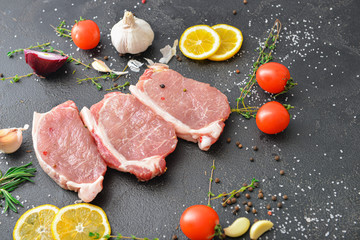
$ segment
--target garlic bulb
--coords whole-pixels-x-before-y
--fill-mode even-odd
[[[12,153],[16,151],[20,148],[23,139],[22,135],[22,131],[27,130],[29,126],[29,125],[25,124],[24,128],[17,128],[1,129],[0,132],[0,152],[7,153]]]
[[[122,54],[128,53],[133,54],[144,52],[152,43],[154,39],[154,33],[149,24],[145,21],[141,19],[137,18],[130,12],[126,11],[124,15],[123,19],[113,26],[111,33],[111,39],[112,43],[118,52]]]

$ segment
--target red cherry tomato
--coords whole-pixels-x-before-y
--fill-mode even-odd
[[[90,20],[79,20],[73,27],[71,31],[71,35],[72,39],[76,46],[84,50],[92,49],[96,47],[98,44],[100,40],[100,31],[98,26],[94,21]]]
[[[215,233],[215,226],[219,224],[219,219],[218,215],[214,209],[205,205],[193,205],[185,210],[182,215],[180,219],[180,226],[182,231],[189,239],[194,240],[209,240],[213,238]]]
[[[256,73],[256,79],[261,88],[266,91],[275,94],[284,91],[287,82],[290,78],[290,73],[287,67],[279,63],[273,62],[269,62],[264,64],[259,67]]]
[[[256,123],[259,129],[263,132],[269,134],[275,134],[280,132],[284,130],[288,125],[290,121],[290,115],[288,111],[283,105],[278,102],[274,101],[264,104],[258,111],[256,117]]]

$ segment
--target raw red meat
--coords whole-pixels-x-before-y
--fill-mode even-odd
[[[97,143],[99,150],[106,162],[108,166],[124,172],[129,172],[135,175],[141,181],[146,181],[165,172],[166,168],[165,157],[175,150],[177,140],[174,127],[159,116],[154,113],[151,109],[144,105],[133,96],[128,94],[124,94],[117,92],[105,94],[104,99],[90,108],[90,110],[84,107],[80,113],[84,122],[93,135]]]
[[[106,170],[106,165],[97,148],[95,142],[90,133],[85,127],[80,117],[77,107],[73,101],[68,101],[59,105],[46,113],[34,113],[32,134],[34,147],[37,158],[44,171],[58,184],[65,189],[72,190],[78,193],[79,198],[85,202],[91,202],[102,189],[102,184]]]
[[[156,64],[149,67],[140,78],[136,86],[130,86],[131,93],[143,103],[148,106],[167,121],[173,124],[176,130],[177,136],[186,140],[194,142],[198,142],[199,148],[203,150],[208,150],[213,143],[217,141],[225,126],[224,122],[229,116],[231,112],[227,97],[218,90],[208,84],[199,82],[192,79],[186,78],[177,72],[170,69],[165,65]]]

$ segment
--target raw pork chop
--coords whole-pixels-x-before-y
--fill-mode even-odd
[[[225,126],[224,122],[229,116],[231,112],[227,97],[218,90],[208,84],[203,83],[184,77],[176,71],[171,70],[165,65],[156,64],[149,67],[140,78],[136,86],[130,86],[131,93],[143,103],[153,109],[156,113],[175,126],[177,136],[186,140],[194,142],[198,142],[199,148],[203,150],[208,150],[213,143],[217,141]]]
[[[102,189],[103,177],[106,171],[106,165],[100,154],[90,133],[84,126],[75,103],[70,100],[54,108],[50,111],[42,114],[34,112],[32,134],[34,147],[37,158],[44,171],[58,184],[65,189],[72,190],[78,193],[79,198],[85,202],[91,202]]]
[[[135,175],[141,181],[146,181],[165,172],[166,168],[165,157],[169,154],[174,151],[177,141],[175,130],[171,124],[165,121],[159,116],[154,113],[151,109],[144,105],[132,95],[115,92],[104,95],[104,99],[98,103],[92,106],[90,110],[84,107],[81,111],[81,115],[83,120],[93,135],[97,143],[99,150],[106,162],[108,166],[124,172],[129,172]]]

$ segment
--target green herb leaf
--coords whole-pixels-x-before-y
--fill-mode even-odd
[[[35,168],[27,168],[32,164],[30,161],[30,163],[23,165],[19,167],[13,167],[11,168],[3,175],[1,171],[0,172],[0,198],[4,198],[5,202],[4,207],[4,212],[5,212],[9,209],[15,212],[17,212],[16,205],[23,207],[21,203],[9,193],[13,191],[18,187],[18,185],[22,183],[22,182],[29,181],[33,181],[28,178],[35,176],[34,175],[33,173],[37,172]]]

